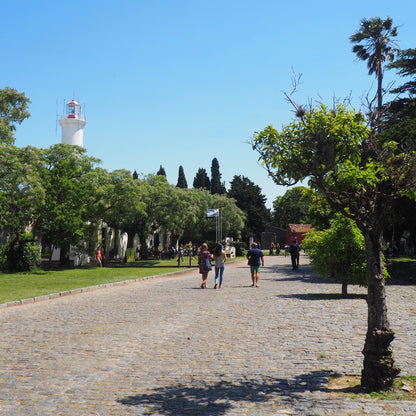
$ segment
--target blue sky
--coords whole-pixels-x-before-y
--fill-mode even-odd
[[[285,100],[282,92],[291,90],[292,71],[302,75],[302,83],[294,98],[300,103],[320,98],[330,105],[333,98],[351,96],[357,107],[366,92],[375,93],[376,82],[367,73],[366,63],[356,61],[348,37],[358,29],[361,18],[390,16],[398,27],[401,48],[416,48],[416,5],[414,0],[396,2],[381,0],[338,2],[324,0],[289,2],[274,0],[121,0],[117,1],[97,0],[84,1],[0,0],[1,9],[0,88],[11,85],[31,98],[31,117],[16,129],[16,145],[45,148],[61,141],[61,131],[56,118],[63,113],[63,103],[74,98],[83,105],[88,123],[84,132],[84,144],[89,154],[102,160],[102,167],[111,170],[123,168],[143,174],[156,173],[161,165],[165,168],[169,182],[176,185],[179,166],[183,166],[189,188],[199,167],[205,168],[210,175],[211,160],[216,156],[227,188],[234,175],[244,175],[261,187],[270,208],[275,197],[284,194],[286,188],[276,186],[257,161],[258,157],[248,143],[253,134],[270,124],[278,128],[292,120],[292,109]],[[385,77],[402,83],[391,70]]]

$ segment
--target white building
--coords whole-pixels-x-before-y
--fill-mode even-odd
[[[84,115],[81,111],[81,105],[74,100],[72,100],[66,104],[66,114],[59,120],[62,130],[62,143],[65,143],[82,147],[84,147],[83,142],[83,130],[87,122]]]

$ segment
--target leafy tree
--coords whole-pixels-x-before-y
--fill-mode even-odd
[[[260,239],[261,233],[265,230],[265,225],[271,221],[271,215],[265,204],[266,202],[266,197],[261,192],[261,188],[253,183],[250,179],[244,176],[238,176],[236,174],[230,184],[230,188],[227,195],[235,200],[237,206],[245,213],[246,217],[245,226],[243,232],[243,240],[248,241],[249,237],[255,237],[256,239]]]
[[[17,239],[20,234],[25,232],[28,227],[36,221],[44,204],[45,190],[40,180],[40,175],[43,164],[41,152],[37,149],[32,147],[18,148],[12,145],[6,145],[2,144],[0,147],[0,229],[5,232],[13,239]]]
[[[188,188],[188,185],[185,177],[184,170],[182,166],[179,166],[178,177],[178,179],[176,187],[181,188]]]
[[[205,169],[201,168],[199,168],[195,176],[193,183],[193,188],[197,189],[201,188],[210,191],[211,187],[210,179],[209,178]]]
[[[37,149],[32,147],[18,148],[12,145],[0,144],[0,229],[7,235],[8,243],[3,250],[3,268],[9,271],[17,271],[28,270],[40,262],[33,255],[38,249],[32,234],[27,234],[26,230],[37,221],[42,212],[45,196],[45,190],[40,179],[40,173],[43,166],[41,152]]]
[[[211,172],[211,194],[224,194],[226,193],[226,189],[224,185],[221,181],[221,175],[217,158],[212,159]]]
[[[153,233],[162,227],[165,231],[170,229],[171,223],[171,215],[177,214],[173,207],[173,198],[172,196],[174,188],[168,184],[165,175],[149,175],[141,180],[140,192],[136,193],[136,196],[139,196],[141,205],[140,209],[135,208],[131,214],[135,213],[134,222],[130,223],[133,225],[132,232],[137,233],[141,244],[141,257],[146,260],[148,253],[147,240]]]
[[[198,205],[198,201],[195,196],[195,190],[186,188],[180,188],[176,187],[171,197],[170,206],[170,220],[169,229],[171,233],[171,237],[173,244],[180,241],[190,224],[195,224],[200,209]]]
[[[98,214],[103,221],[109,226],[122,232],[127,233],[127,248],[133,248],[133,241],[135,234],[139,232],[139,228],[141,224],[140,220],[141,216],[145,214],[145,204],[146,188],[141,180],[133,178],[129,170],[120,169],[112,172],[101,170],[99,176],[100,201],[99,208],[100,212]]]
[[[413,79],[400,86],[396,88],[391,90],[392,93],[400,93],[398,94],[408,93],[411,95],[416,95],[416,78],[415,80],[416,72],[416,49],[406,49],[398,52],[398,56],[396,60],[388,65],[388,69],[396,69],[398,74],[399,75],[405,77],[409,76],[413,77]]]
[[[94,188],[91,175],[95,166],[100,160],[86,155],[86,149],[66,144],[57,144],[44,151],[44,167],[41,173],[42,183],[45,189],[45,203],[38,221],[34,226],[34,232],[40,232],[42,243],[61,248],[61,257],[60,262],[62,266],[68,260],[66,256],[71,245],[77,246],[87,239],[87,224],[91,219],[94,207],[89,204]]]
[[[150,232],[154,232],[161,228],[166,232],[170,231],[173,228],[175,228],[175,222],[178,208],[179,201],[177,200],[174,187],[170,185],[164,177],[149,175],[146,179],[146,181],[149,186],[150,198],[147,202],[146,207],[147,217],[151,222]]]
[[[377,100],[379,112],[382,107],[382,103],[383,89],[382,85],[383,81],[383,64],[386,60],[390,62],[393,61],[396,51],[395,47],[396,43],[391,39],[397,36],[397,27],[393,27],[392,19],[389,16],[385,21],[378,17],[374,17],[370,19],[362,19],[360,29],[350,37],[351,42],[356,44],[352,50],[360,60],[367,61],[367,66],[369,70],[369,75],[375,74],[377,79]]]
[[[280,133],[271,126],[253,136],[252,144],[269,173],[276,183],[282,185],[293,185],[308,178],[310,186],[320,192],[326,199],[331,208],[355,222],[365,237],[368,293],[368,326],[364,349],[364,365],[361,382],[364,387],[374,390],[389,387],[400,370],[395,366],[390,345],[394,335],[387,317],[387,313],[382,246],[382,231],[393,210],[396,198],[406,192],[414,192],[416,185],[416,154],[415,145],[404,150],[392,140],[379,140],[377,133],[378,129],[372,130],[367,129],[365,115],[349,110],[340,104],[331,109],[322,104],[308,111],[296,106],[296,114],[301,119],[285,126]]]
[[[166,172],[162,165],[160,165],[160,167],[157,173],[157,175],[164,176],[166,177]]]
[[[8,87],[0,90],[0,143],[9,144],[14,144],[15,140],[13,134],[16,128],[16,124],[20,124],[24,120],[29,117],[28,107],[30,100],[22,93],[20,93],[15,89]]]
[[[216,237],[216,223],[215,218],[206,218],[207,210],[214,207],[220,209],[222,226],[222,235],[236,239],[241,238],[241,233],[244,226],[245,214],[242,210],[238,208],[234,200],[225,195],[215,194],[210,194],[210,192],[204,189],[194,189],[189,190],[192,200],[192,208],[183,235],[183,240],[187,242],[192,241],[198,244],[209,240],[214,241]]]
[[[308,234],[302,243],[302,247],[306,250],[311,261],[311,264],[316,272],[324,277],[328,277],[338,282],[342,283],[342,296],[347,298],[348,290],[348,284],[358,284],[365,287],[367,286],[366,273],[366,257],[364,237],[358,228],[352,220],[338,214],[335,220],[331,220],[331,227],[322,231],[316,231]]]
[[[392,90],[392,92],[401,95],[393,101],[388,103],[384,106],[383,119],[383,132],[379,135],[383,141],[393,140],[398,143],[405,151],[416,143],[416,49],[406,49],[398,53],[398,59],[388,65],[388,69],[395,69],[400,76],[409,78],[404,84]],[[406,196],[402,196],[398,198],[395,212],[384,231],[384,235],[390,240],[397,236],[402,236],[404,231],[409,231],[415,245],[416,221],[414,214],[416,202]]]
[[[387,128],[402,121],[412,122],[416,117],[416,49],[407,49],[398,52],[398,58],[387,66],[388,69],[395,69],[398,75],[404,77],[411,77],[403,85],[391,90],[391,93],[399,94],[399,97],[385,105],[383,111],[383,118],[384,126]],[[411,127],[413,137],[415,136],[414,125],[410,127],[405,124],[400,127],[405,128],[408,132]]]
[[[287,228],[289,224],[309,223],[308,214],[313,198],[313,192],[311,189],[301,186],[300,186],[289,189],[283,196],[277,196],[273,203],[273,210],[274,223],[283,228]]]

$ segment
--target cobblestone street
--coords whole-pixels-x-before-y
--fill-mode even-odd
[[[337,395],[328,388],[328,377],[333,374],[360,375],[367,318],[366,289],[351,286],[348,291],[354,295],[347,299],[340,299],[341,285],[315,276],[302,254],[299,270],[292,271],[289,257],[266,257],[259,288],[252,288],[249,269],[244,260],[226,264],[223,289],[213,290],[213,272],[209,273],[207,290],[200,289],[200,275],[194,270],[13,307],[0,308],[0,415],[21,416],[193,415],[197,416],[266,415],[378,415],[408,416],[416,414],[416,402],[354,399]],[[409,285],[389,284],[386,289],[390,323],[397,336],[393,343],[396,362],[404,374],[416,374],[416,288]]]

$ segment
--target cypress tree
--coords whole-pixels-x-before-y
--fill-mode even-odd
[[[226,190],[224,185],[221,181],[221,175],[217,158],[212,159],[211,172],[211,194],[225,194]]]
[[[205,189],[210,190],[210,180],[205,169],[201,168],[199,168],[195,176],[193,183],[193,188],[198,189],[196,188],[201,188]]]
[[[157,175],[163,176],[162,175],[166,177],[166,173],[165,170],[161,164],[160,167],[157,173]]]
[[[188,188],[187,182],[185,177],[184,170],[182,166],[179,166],[178,179],[176,187],[181,188]]]

